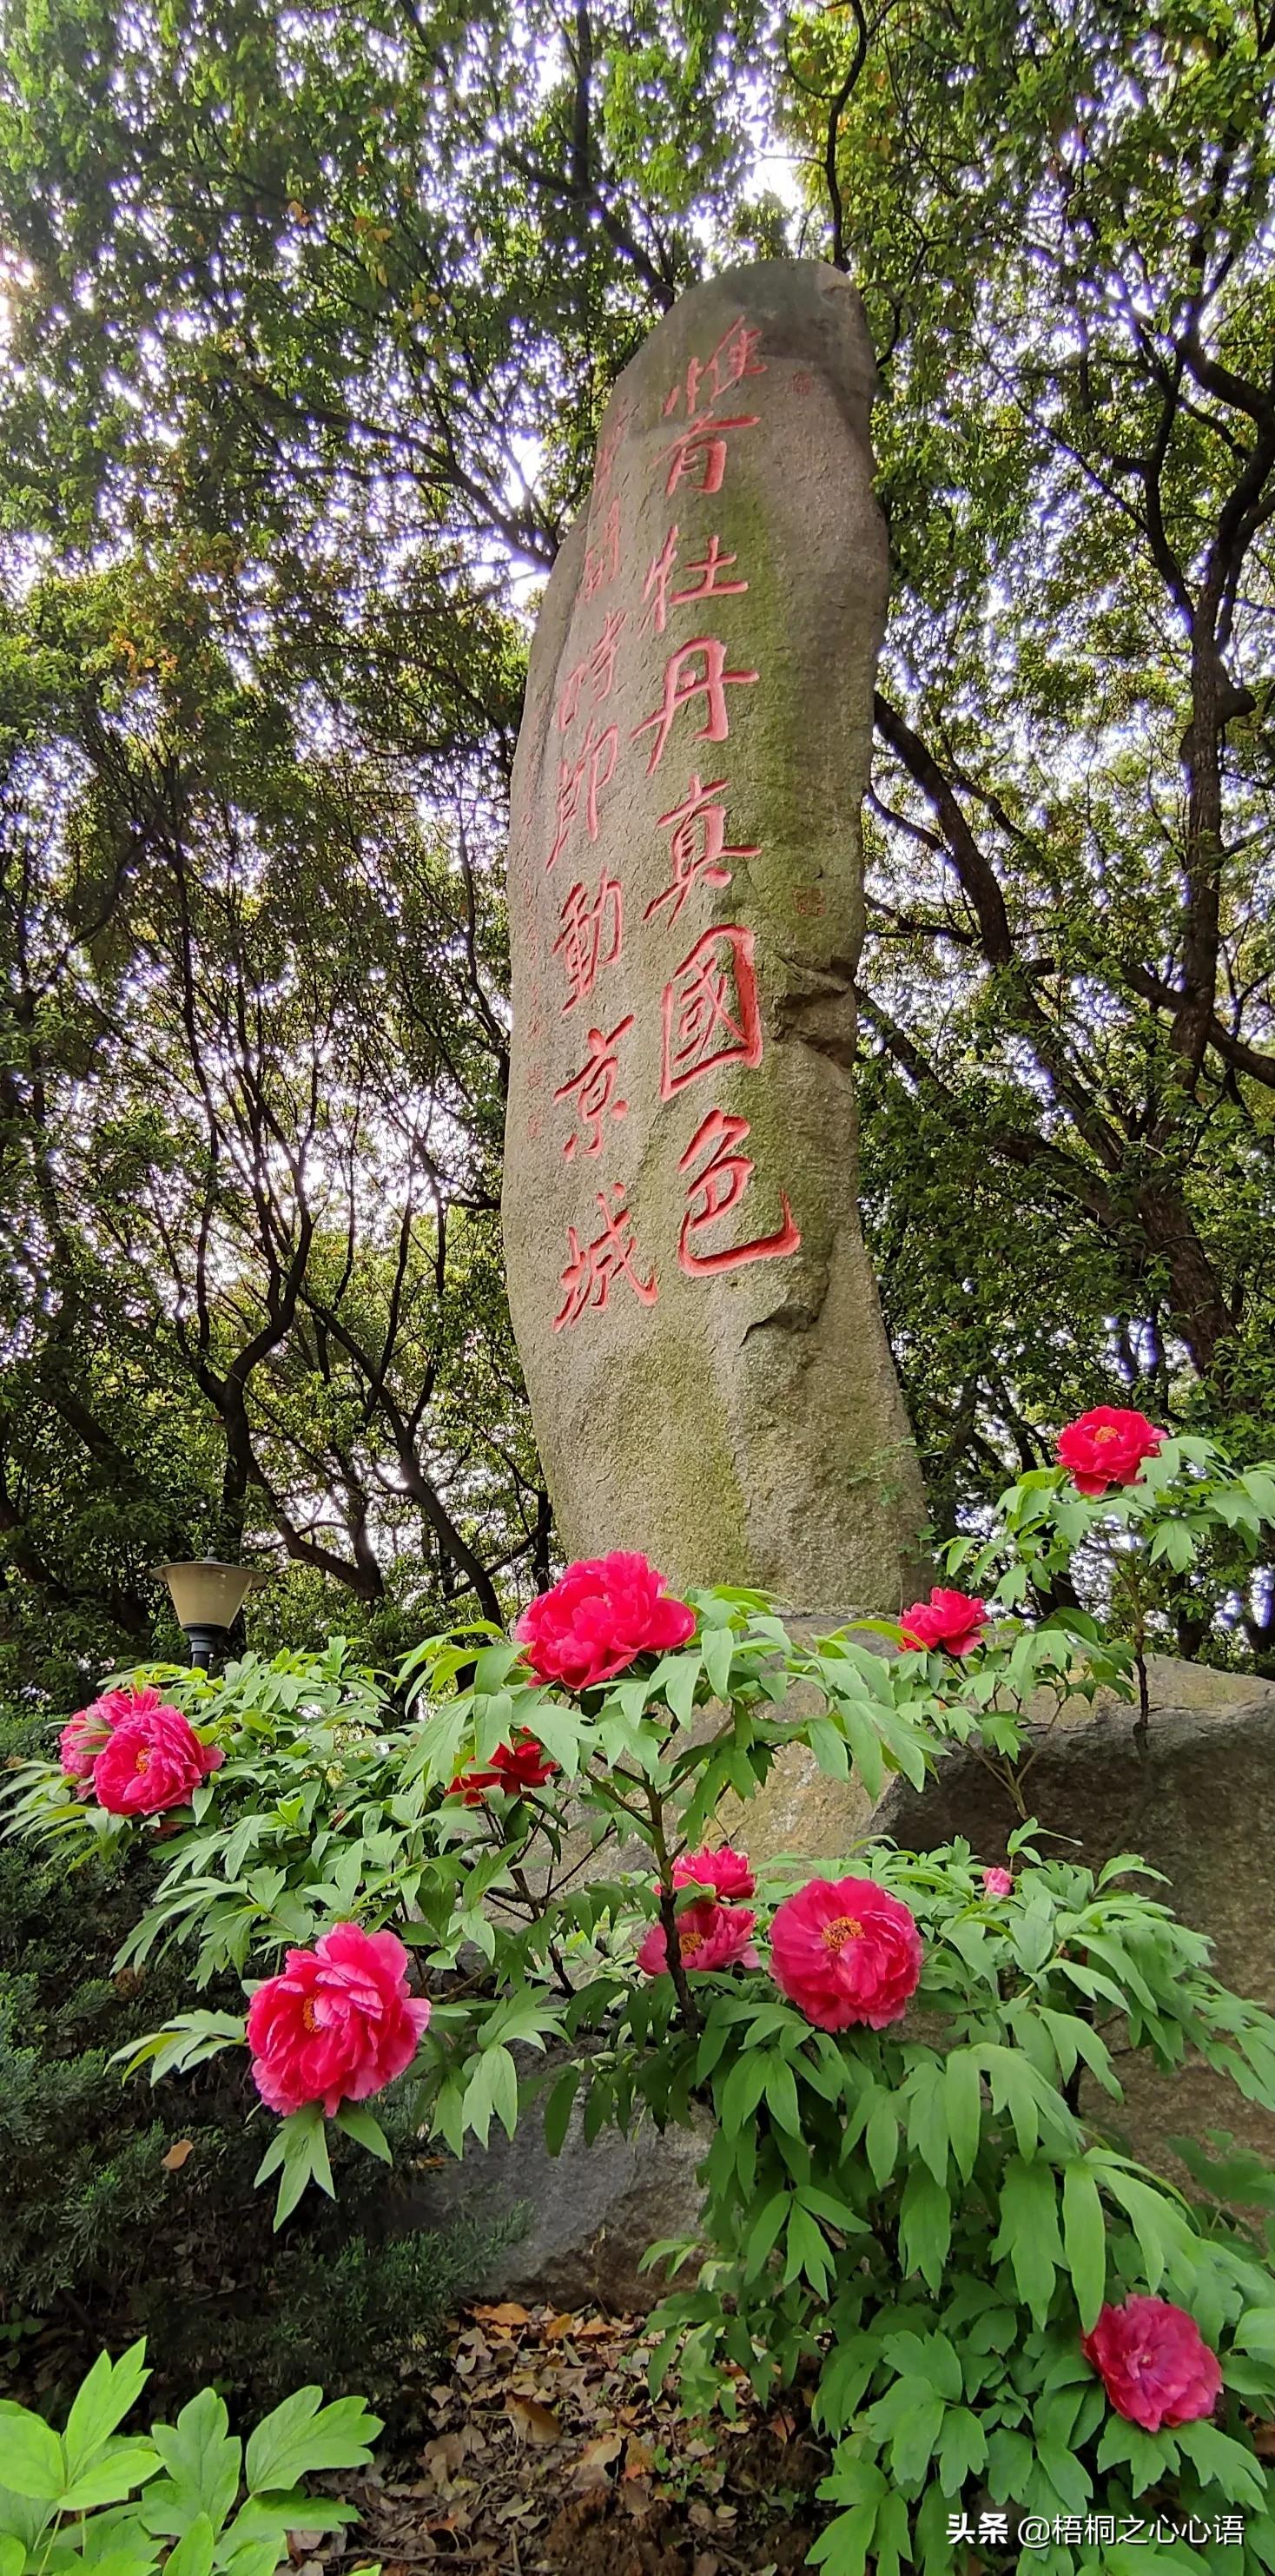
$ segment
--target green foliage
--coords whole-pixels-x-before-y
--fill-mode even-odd
[[[1045,1855],[1028,1818],[1008,1837],[1013,1884],[996,1894],[963,1841],[918,1857],[872,1841],[816,1874],[871,1880],[907,1909],[919,1937],[919,1984],[891,2018],[833,2030],[738,1953],[733,1967],[699,1971],[679,1920],[705,1889],[677,1871],[730,1801],[741,1822],[781,1750],[804,1744],[825,1776],[878,1796],[890,1771],[920,1786],[945,1741],[976,1741],[1021,1812],[1042,1702],[1137,1686],[1144,1638],[1108,1641],[1091,1612],[1058,1608],[1034,1627],[1002,1614],[966,1655],[873,1649],[872,1625],[799,1644],[761,1594],[724,1588],[694,1594],[694,1638],[572,1693],[538,1680],[517,1644],[483,1621],[422,1643],[400,1676],[412,1710],[383,1735],[352,1725],[333,1765],[343,1690],[370,1687],[333,1655],[326,1707],[300,1727],[311,1679],[251,1663],[191,1688],[229,1752],[172,1838],[154,1900],[126,1945],[127,1958],[193,1956],[198,1976],[269,1973],[283,1942],[337,1920],[396,1926],[433,1992],[403,2104],[456,2154],[539,2111],[553,2152],[579,2108],[585,2137],[710,2114],[702,2229],[711,2249],[692,2286],[678,2286],[695,2246],[654,2246],[672,2281],[657,2311],[653,2382],[673,2368],[688,2407],[730,2406],[741,2372],[764,2401],[798,2380],[814,2384],[814,2420],[833,2448],[825,2497],[837,2510],[813,2555],[840,2575],[951,2565],[946,2507],[976,2490],[1039,2522],[1153,2505],[1180,2518],[1247,2515],[1237,2566],[1251,2576],[1275,2553],[1275,2506],[1252,2420],[1275,2407],[1275,2175],[1224,2137],[1183,2152],[1199,2194],[1190,2198],[1137,2158],[1122,2130],[1123,2070],[1133,2056],[1167,2079],[1189,2059],[1275,2113],[1275,2017],[1218,1983],[1205,1941],[1136,1882],[1157,1875],[1127,1852],[1094,1870]],[[1267,1470],[1228,1471],[1211,1444],[1190,1438],[1165,1445],[1129,1485],[1087,1502],[1060,1470],[1032,1472],[1008,1491],[985,1541],[955,1551],[990,1590],[992,1613],[1101,1559],[1113,1599],[1137,1606],[1177,1532],[1259,1545],[1275,1487]],[[1150,2434],[1116,2409],[1081,2343],[1104,2307],[1137,2292],[1184,2307],[1220,2361],[1225,2393],[1212,2414]],[[391,2153],[378,2113],[364,2100],[326,2119],[316,2102],[277,2121],[256,2179],[277,2182],[276,2227],[338,2188],[332,2148]],[[234,2020],[187,2010],[131,2051],[157,2080],[234,2046]],[[66,1797],[34,1768],[14,1783],[22,1831],[66,1833]],[[753,1940],[812,1872],[782,1857],[756,1870]],[[491,1784],[492,1756],[530,1739],[555,1766],[538,1788]],[[1105,2562],[1080,2538],[1050,2545],[1053,2576],[1095,2576]],[[456,1788],[474,1770],[489,1781],[469,1802]],[[656,1934],[668,1967],[637,1963]]]
[[[1042,1464],[1051,1426],[1095,1402],[1135,1403],[1175,1428],[1220,1435],[1246,1463],[1272,1448],[1269,1284],[1252,1257],[1270,1222],[1272,527],[1275,423],[1268,363],[1275,290],[1270,231],[1275,55],[1269,24],[1238,5],[959,0],[942,15],[794,10],[784,102],[822,238],[842,209],[840,254],[861,287],[882,370],[873,428],[894,570],[868,817],[869,941],[859,976],[867,1036],[863,1127],[868,1229],[941,1532],[962,1526],[1013,1470]],[[1269,1555],[1245,1602],[1258,1653],[1269,1654]],[[1185,1603],[1183,1650],[1199,1650],[1208,1607]]]
[[[187,1998],[185,1967],[176,1961],[119,1969],[115,1959],[154,1893],[156,1852],[137,1835],[34,1863],[29,1845],[0,1844],[0,2311],[15,2329],[49,2319],[62,2350],[79,2348],[88,2314],[96,2335],[150,2333],[166,2396],[184,2397],[210,2376],[266,2405],[313,2370],[337,2388],[368,2387],[387,2411],[403,2411],[405,2377],[426,2382],[439,2362],[447,2319],[516,2229],[462,2224],[390,2238],[378,2168],[344,2139],[335,2148],[342,2210],[309,2209],[280,2246],[272,2244],[268,2213],[251,2191],[263,2139],[244,2119],[250,2103],[238,2067],[223,2056],[182,2088],[123,2085],[114,2056],[133,2052],[157,2021],[179,2017]],[[400,2159],[410,2164],[416,2141],[407,2104],[377,2105]],[[29,1753],[45,1727],[0,1721],[0,1758]],[[306,1697],[332,1697],[339,1650],[313,1660]],[[236,1986],[222,1977],[212,1997],[236,2030],[243,2026]],[[267,1675],[263,1689],[284,1687],[296,1673]]]
[[[37,1603],[56,1611],[55,1642],[90,1683],[103,1648],[137,1656],[174,1634],[149,1570],[158,1556],[239,1552],[245,1536],[280,1541],[300,1570],[345,1593],[363,1629],[400,1646],[405,1617],[443,1616],[456,1598],[498,1607],[488,1560],[517,1560],[538,1531],[542,1508],[499,1277],[494,1217],[506,1036],[497,1008],[505,956],[490,859],[441,822],[425,829],[411,783],[324,753],[322,711],[290,669],[237,672],[234,624],[182,549],[155,564],[52,577],[0,612],[0,762],[8,783],[0,828],[0,949],[16,1000],[3,1138],[15,1245],[0,1291],[13,1362],[0,1403],[0,1563],[10,1571],[10,1655],[29,1654]]]
[[[0,2401],[4,2480],[0,2487],[0,2562],[7,2576],[71,2576],[88,2567],[108,2567],[117,2576],[146,2576],[163,2562],[183,2576],[269,2576],[288,2559],[288,2532],[297,2525],[335,2531],[357,2518],[352,2507],[303,2492],[301,2481],[315,2472],[366,2467],[381,2423],[353,2396],[325,2406],[320,2386],[301,2387],[253,2430],[246,2446],[230,2433],[226,2406],[213,2389],[200,2390],[171,2425],[152,2424],[148,2438],[130,2437],[117,2429],[134,2409],[148,2376],[142,2340],[115,2361],[102,2352],[74,2397],[60,2436],[41,2416],[12,2401]]]
[[[7,325],[0,412],[11,457],[0,562],[0,928],[7,1076],[0,1126],[15,1250],[0,1287],[10,1371],[0,1410],[0,1643],[58,1699],[96,1658],[164,1650],[144,1569],[157,1557],[261,1543],[305,1578],[250,1611],[249,1636],[267,1647],[338,1625],[388,1654],[471,1605],[492,1616],[548,1572],[551,1522],[505,1308],[496,1225],[508,1025],[500,856],[526,654],[526,571],[547,572],[591,470],[591,440],[611,383],[649,321],[701,266],[706,237],[745,245],[753,222],[737,191],[749,145],[730,60],[754,12],[640,6],[587,17],[567,40],[553,12],[403,10],[386,0],[273,14],[234,0],[118,12],[20,4],[0,77],[0,217]]]
[[[916,1858],[879,1847],[829,1868],[870,1875],[907,1903],[922,1931],[926,1959],[914,2008],[882,2034],[817,2032],[795,2007],[719,1987],[688,2050],[711,2087],[718,2131],[706,2160],[706,2229],[717,2251],[694,2290],[674,2291],[657,2314],[666,2334],[654,2367],[662,2372],[685,2335],[678,2365],[688,2395],[707,2396],[724,2364],[744,2369],[762,2394],[811,2366],[819,2373],[815,2415],[836,2446],[826,2495],[843,2509],[814,2552],[840,2576],[856,2576],[887,2541],[919,2569],[952,2564],[945,2504],[984,2482],[994,2501],[1049,2520],[1098,2504],[1120,2517],[1149,2486],[1170,2495],[1180,2515],[1254,2507],[1243,2565],[1259,2566],[1275,2532],[1265,2472],[1254,2454],[1244,2412],[1275,2397],[1275,2286],[1261,2245],[1229,2218],[1207,2221],[1111,2140],[1121,2092],[1111,2042],[1143,2051],[1167,2073],[1190,2047],[1264,2104],[1275,2100],[1275,2020],[1226,1994],[1206,1968],[1206,1945],[1124,1881],[1139,1864],[1117,1859],[1100,1874],[1041,1858],[1025,1827],[1010,1838],[1017,1865],[1012,1899],[988,1898],[965,1844]],[[1224,2432],[1144,2435],[1113,2413],[1077,2342],[1103,2304],[1138,2289],[1184,2303],[1222,2355],[1228,2390]],[[1101,2555],[1062,2551],[1058,2570],[1100,2568]]]
[[[507,1027],[500,861],[531,607],[586,487],[598,419],[621,366],[686,284],[742,256],[828,251],[860,281],[882,373],[874,433],[895,568],[867,825],[869,941],[859,971],[865,1217],[940,1538],[976,1522],[1007,1474],[1043,1464],[1056,1420],[1106,1396],[1255,1460],[1273,1446],[1270,1283],[1253,1250],[1271,1224],[1271,262],[1272,36],[1239,3],[956,0],[941,19],[823,8],[596,0],[570,13],[353,0],[343,8],[19,0],[0,82],[0,216],[8,322],[0,725],[6,1081],[0,1129],[15,1248],[0,1287],[8,1364],[0,1414],[0,1659],[59,1698],[94,1659],[163,1650],[144,1569],[157,1555],[255,1541],[293,1570],[249,1630],[264,1648],[338,1625],[387,1656],[476,1603],[492,1618],[550,1570],[551,1513],[525,1415],[494,1240]],[[1181,1652],[1275,1656],[1275,1571],[1264,1549],[1223,1621],[1216,1584],[1182,1584],[1173,1613]],[[780,135],[810,201],[794,216],[768,190]]]

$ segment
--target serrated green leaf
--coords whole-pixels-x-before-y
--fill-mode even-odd
[[[957,2047],[949,2051],[944,2061],[943,2075],[947,2126],[951,2150],[963,2179],[968,2181],[973,2171],[981,2134],[982,2110],[982,2091],[980,2071],[976,2057],[966,2048]]]
[[[543,2117],[544,2134],[549,2153],[555,2156],[560,2153],[565,2140],[581,2072],[578,2066],[573,2065],[566,2068],[554,2084],[546,2100]]]
[[[74,2481],[133,2406],[150,2374],[145,2361],[146,2346],[144,2337],[128,2348],[115,2363],[105,2351],[97,2358],[78,2391],[69,2412],[63,2437],[68,2475]]]
[[[913,2166],[904,2188],[900,2209],[899,2232],[900,2255],[905,2272],[918,2271],[934,2292],[940,2288],[951,2236],[951,2207],[948,2195],[924,2165]]]
[[[1269,2504],[1266,2479],[1260,2462],[1254,2456],[1252,2451],[1208,2421],[1197,2421],[1178,2428],[1174,2436],[1182,2452],[1191,2459],[1203,2483],[1217,2486],[1229,2501],[1261,2511]]]
[[[92,2459],[60,2497],[59,2504],[62,2512],[83,2512],[119,2502],[159,2473],[162,2465],[158,2453],[148,2440],[121,2440]]]
[[[65,2456],[60,2438],[38,2416],[13,2401],[0,2401],[0,2459],[3,2463],[3,2483],[19,2495],[46,2502],[59,2498],[67,2482]]]
[[[969,2408],[957,2406],[949,2411],[944,2421],[937,2459],[939,2483],[946,2496],[958,2496],[969,2476],[982,2473],[987,2461],[987,2440],[982,2424]]]
[[[171,2552],[166,2562],[166,2576],[211,2576],[215,2536],[211,2522],[205,2513],[195,2518]]]
[[[919,2483],[932,2458],[947,2412],[946,2404],[924,2381],[911,2385],[911,2397],[905,2417],[891,2443],[889,2456],[891,2473],[901,2487],[910,2488]]]
[[[1087,2333],[1095,2322],[1105,2295],[1106,2267],[1106,2223],[1102,2200],[1091,2168],[1081,2162],[1070,2163],[1063,2171],[1063,2245],[1083,2330]]]
[[[336,2126],[379,2160],[390,2166],[393,2161],[393,2153],[381,2125],[365,2104],[344,2101],[335,2116]]]
[[[245,2463],[246,2480],[253,2495],[296,2486],[305,2476],[324,2470],[362,2467],[369,2463],[374,2442],[382,2428],[381,2420],[368,2412],[362,2398],[348,2397],[324,2406],[322,2389],[311,2385],[296,2392],[264,2419],[249,2439]]]
[[[239,2485],[242,2445],[229,2431],[226,2406],[214,2390],[204,2389],[181,2410],[174,2426],[154,2424],[150,2435],[167,2475],[147,2486],[140,2501],[139,2514],[147,2530],[175,2539],[197,2514],[204,2511],[219,2532],[232,2509]]]
[[[864,2144],[869,2166],[878,2190],[884,2188],[894,2170],[899,2146],[899,2126],[898,2115],[890,2098],[882,2093],[876,2101],[866,2127]]]
[[[1154,2436],[1114,2413],[1105,2422],[1095,2461],[1099,2471],[1121,2466],[1128,2467],[1132,2492],[1136,2498],[1170,2474],[1177,2461],[1175,2438],[1166,2431]]]
[[[909,2104],[908,2137],[909,2148],[920,2155],[938,2183],[946,2183],[948,2163],[948,2138],[945,2076],[942,2064],[923,2062],[909,2080]]]
[[[1056,2267],[1062,2252],[1058,2229],[1055,2177],[1052,2169],[1041,2163],[1011,2157],[1005,2167],[1000,2189],[1000,2229],[991,2251],[996,2260],[1008,2255],[1019,2292],[1038,2326],[1045,2323],[1052,2297]]]
[[[1035,2455],[1032,2443],[1025,2435],[1006,2429],[999,2429],[991,2434],[988,2444],[988,2489],[996,2503],[1019,2502],[1027,2490],[1035,2466]]]

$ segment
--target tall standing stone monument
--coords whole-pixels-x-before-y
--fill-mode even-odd
[[[749,1581],[796,1605],[897,1607],[914,1575],[923,1508],[919,1475],[860,1229],[856,1197],[853,984],[863,920],[860,817],[888,574],[885,534],[871,488],[872,356],[854,289],[827,265],[806,260],[742,266],[689,293],[660,324],[617,384],[601,430],[591,500],[556,563],[539,617],[514,776],[510,876],[514,1022],[503,1223],[513,1318],[564,1546],[574,1554],[641,1547],[673,1582]]]

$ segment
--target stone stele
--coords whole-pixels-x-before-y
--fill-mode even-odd
[[[565,1547],[573,1555],[640,1547],[673,1582],[749,1581],[796,1605],[850,1602],[895,1609],[915,1578],[923,1493],[856,1209],[853,982],[862,934],[861,811],[888,567],[868,437],[874,367],[857,297],[844,277],[818,262],[745,265],[691,291],[660,324],[618,382],[603,422],[590,501],[556,563],[539,616],[513,784],[510,885],[514,1028],[503,1211],[510,1298],[540,1446]]]

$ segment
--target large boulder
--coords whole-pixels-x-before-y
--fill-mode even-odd
[[[513,1006],[503,1211],[509,1301],[557,1524],[567,1554],[640,1547],[675,1584],[751,1580],[794,1599],[901,1603],[916,1577],[925,1496],[858,1218],[855,1127],[855,970],[864,921],[860,809],[868,777],[874,674],[889,581],[868,436],[875,367],[858,297],[848,279],[818,260],[768,261],[724,272],[681,297],[620,376],[603,420],[591,500],[561,549],[538,618],[512,786],[508,903]]]

